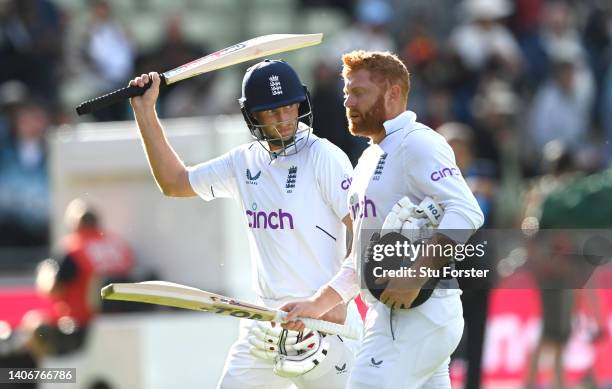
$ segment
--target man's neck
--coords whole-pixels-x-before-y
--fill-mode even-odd
[[[272,152],[276,152],[281,150],[284,148],[280,145],[276,145],[270,142],[267,142],[269,150]]]
[[[386,136],[386,129],[383,124],[382,129],[378,132],[369,136],[369,137],[374,144],[379,144]],[[398,116],[404,112],[404,110],[398,109],[391,113],[385,118],[385,122],[395,119]]]
[[[386,135],[386,131],[384,127],[382,127],[384,128],[380,131],[376,133],[369,136],[373,144],[378,144],[383,140]]]

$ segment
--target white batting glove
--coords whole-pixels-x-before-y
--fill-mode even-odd
[[[412,242],[431,237],[434,229],[438,227],[444,213],[440,205],[430,197],[424,198],[418,206],[414,205],[408,197],[404,197],[395,204],[383,223],[382,229],[383,233],[394,231],[402,234]]]
[[[285,330],[280,327],[273,327],[267,322],[258,322],[252,327],[248,339],[250,345],[250,353],[258,358],[274,362],[273,372],[277,375],[283,377],[296,377],[305,374],[318,366],[328,355],[329,344],[319,332],[307,329],[303,332]]]
[[[273,361],[278,354],[278,345],[281,335],[284,330],[280,326],[273,327],[267,322],[258,322],[251,328],[248,341],[251,346],[250,351],[251,354],[261,359]]]
[[[291,356],[299,355],[303,352],[313,347],[318,341],[320,334],[316,331],[305,329],[304,332],[285,330],[279,326],[273,327],[267,322],[257,322],[251,329],[248,341],[251,346],[250,353],[259,358],[266,360],[275,360],[279,355],[283,354]]]
[[[416,216],[416,212],[417,206],[411,202],[411,200],[407,197],[403,197],[394,205],[389,213],[386,217],[381,229],[384,231],[393,231],[400,232],[402,228],[403,223],[412,217]]]
[[[440,205],[432,198],[428,196],[424,198],[418,206],[415,212],[417,217],[425,217],[428,219],[428,223],[433,227],[437,229],[444,214],[444,211]]]

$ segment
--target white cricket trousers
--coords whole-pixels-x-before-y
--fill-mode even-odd
[[[450,389],[449,364],[451,355],[461,339],[464,323],[459,291],[439,297],[435,294],[421,306],[406,310],[394,310],[391,316],[391,310],[379,301],[371,305],[366,316],[363,342],[357,353],[353,370],[348,385],[348,389]]]

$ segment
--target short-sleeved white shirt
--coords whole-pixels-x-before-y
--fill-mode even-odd
[[[346,155],[338,148],[325,139],[310,134],[306,145],[296,154],[272,159],[267,151],[256,142],[239,146],[213,160],[188,168],[190,183],[195,192],[206,201],[218,198],[232,198],[237,200],[243,212],[244,222],[248,229],[248,236],[252,265],[253,283],[256,295],[268,299],[280,299],[288,297],[308,297],[329,281],[340,268],[346,251],[345,242],[345,228],[342,220],[348,213],[346,198],[352,175],[352,167]]]

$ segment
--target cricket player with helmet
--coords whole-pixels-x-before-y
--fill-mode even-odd
[[[344,153],[331,143],[312,134],[312,112],[308,91],[290,65],[283,61],[265,60],[250,67],[244,76],[240,103],[242,114],[255,141],[235,148],[215,159],[187,168],[168,144],[155,110],[160,80],[158,73],[142,74],[129,84],[142,87],[152,79],[152,85],[142,97],[133,97],[131,102],[153,175],[164,194],[175,197],[198,196],[207,201],[219,198],[233,198],[240,204],[247,227],[253,274],[253,285],[258,304],[276,309],[288,301],[310,296],[333,278],[342,265],[345,255],[346,226],[350,232],[351,220],[346,209],[347,185],[352,175],[352,166]],[[295,386],[302,388],[345,388],[353,363],[353,355],[347,341],[338,336],[321,334],[315,331],[293,332],[262,322],[243,320],[238,340],[231,347],[219,384],[219,388],[283,388]],[[361,320],[356,310],[343,305],[326,314],[322,319],[339,323]]]
[[[380,234],[393,230],[413,240],[426,238],[428,245],[462,244],[483,224],[483,215],[456,164],[452,150],[441,135],[417,121],[416,114],[406,110],[409,87],[409,74],[403,63],[392,53],[355,51],[343,56],[345,105],[351,133],[369,137],[371,142],[358,161],[348,198],[348,204],[353,222],[354,237],[352,253],[334,279],[309,299],[287,304],[280,309],[289,311],[288,318],[320,316],[338,304],[351,300],[359,291],[358,276],[365,277],[358,262],[361,248]],[[369,306],[365,322],[364,337],[356,357],[348,388],[450,388],[449,366],[450,357],[460,340],[463,329],[462,309],[457,281],[453,279],[432,279],[409,276],[377,279],[385,288],[380,294],[364,288],[362,295]],[[421,255],[413,261],[411,269],[439,269],[452,263],[452,259]],[[286,323],[285,328],[299,330],[303,324],[298,321]],[[434,281],[435,289],[423,286]]]

